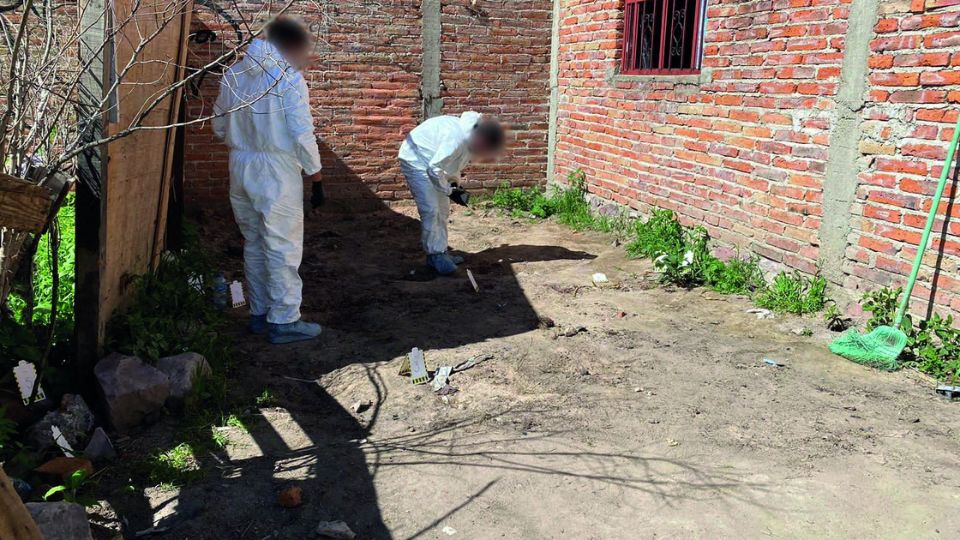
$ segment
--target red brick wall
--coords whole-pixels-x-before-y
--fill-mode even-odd
[[[318,38],[315,66],[305,75],[310,87],[318,134],[323,142],[324,178],[329,197],[343,199],[403,199],[409,197],[395,158],[403,138],[421,119],[420,83],[422,50],[420,1],[338,2],[326,0],[319,2],[304,2],[298,14]],[[456,114],[469,109],[500,115],[516,127],[516,143],[504,167],[479,169],[472,186],[492,186],[503,180],[522,185],[545,180],[551,1],[545,0],[516,1],[443,2],[442,78],[446,83],[444,114]],[[185,188],[188,201],[219,201],[225,204],[228,182],[225,147],[213,138],[208,122],[191,126],[187,133]],[[197,6],[191,49],[191,65],[197,65],[223,51],[237,37],[228,19],[239,19],[236,13],[211,7],[212,0]],[[187,99],[189,118],[197,118],[210,110],[218,92],[219,76],[211,74]]]
[[[674,209],[688,222],[704,223],[716,237],[793,268],[812,273],[818,270],[823,185],[843,56],[849,4],[838,0],[709,1],[702,82],[611,78],[620,61],[623,1],[563,1],[561,18],[557,168],[552,176],[559,180],[576,167],[586,170],[593,194],[643,211],[652,206]],[[957,30],[960,2],[952,0],[881,2],[882,16],[872,46],[869,101],[865,114],[857,203],[854,208],[852,242],[844,268],[846,287],[854,291],[902,282],[913,257],[927,207],[922,196],[931,194],[954,122],[960,94],[960,34]],[[940,279],[939,303],[960,311],[960,283],[956,279],[960,241],[948,238]],[[952,235],[960,231],[960,223],[952,223]]]
[[[496,115],[511,128],[511,137],[506,154],[499,164],[475,167],[467,173],[468,187],[494,188],[504,181],[518,186],[540,183],[546,178],[547,139],[549,106],[548,98],[552,20],[552,2],[541,0],[509,0],[472,2],[468,0],[443,2],[442,16],[441,67],[445,113],[450,114],[473,110]]]
[[[837,89],[842,53],[839,49],[846,26],[847,11],[840,3],[810,7],[810,2],[748,2],[710,1],[703,66],[713,75],[703,84],[633,79],[626,82],[608,82],[608,75],[619,65],[622,28],[622,2],[566,2],[561,18],[560,91],[557,161],[559,177],[581,166],[587,173],[593,191],[600,196],[644,210],[651,206],[675,209],[689,221],[704,222],[719,239],[749,248],[768,258],[814,272],[818,254],[816,239],[821,213],[819,205],[822,177],[826,163],[831,100]]]
[[[924,227],[960,107],[960,0],[928,0],[909,3],[890,3],[876,28],[876,34],[871,44],[871,89],[865,111],[864,137],[860,144],[863,160],[852,241],[848,254],[849,277],[846,284],[850,289],[869,289],[879,284],[903,284],[909,274]],[[931,297],[931,277],[936,274],[935,304],[960,312],[960,208],[946,200],[934,230],[933,249],[927,253],[916,297],[926,300]]]

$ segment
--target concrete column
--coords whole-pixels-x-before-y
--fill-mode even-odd
[[[443,101],[441,95],[442,88],[441,71],[441,0],[423,0],[421,6],[421,13],[422,29],[421,36],[423,45],[421,90],[422,108],[422,116],[425,120],[442,114]]]
[[[879,0],[853,0],[850,7],[841,73],[840,85],[836,101],[835,115],[830,137],[829,156],[825,171],[823,201],[823,219],[820,232],[822,270],[825,277],[835,283],[843,283],[843,264],[851,230],[852,206],[855,201],[858,182],[859,143],[862,135],[862,113],[868,88],[867,80],[870,45],[878,18]]]
[[[553,0],[551,55],[550,73],[549,82],[550,87],[549,110],[548,139],[548,157],[546,177],[546,182],[550,183],[553,179],[555,174],[555,154],[558,136],[559,83],[560,24],[561,14],[561,0]]]

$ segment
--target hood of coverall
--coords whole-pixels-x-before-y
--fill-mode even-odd
[[[286,60],[281,53],[273,44],[261,39],[254,39],[247,48],[243,58],[239,63],[240,69],[247,74],[254,76],[260,72],[265,72],[274,73],[278,71],[283,71],[292,67]]]
[[[472,131],[478,126],[482,118],[482,114],[472,111],[466,111],[460,117],[460,125],[464,132],[469,136]]]

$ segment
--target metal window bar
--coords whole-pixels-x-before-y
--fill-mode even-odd
[[[624,31],[622,72],[626,74],[679,74],[699,72],[702,47],[705,0],[626,0],[624,11]]]

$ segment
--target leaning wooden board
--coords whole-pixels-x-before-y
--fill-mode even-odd
[[[140,125],[145,127],[100,148],[100,208],[97,245],[90,256],[78,257],[78,279],[97,292],[85,302],[82,317],[88,323],[78,326],[78,341],[83,349],[102,348],[107,323],[116,311],[125,307],[132,298],[131,277],[148,273],[157,261],[165,240],[162,231],[166,222],[167,200],[169,190],[171,129],[162,129],[176,121],[181,92],[164,95],[184,75],[183,62],[192,11],[192,0],[82,0],[81,5],[84,14],[97,25],[111,20],[116,34],[113,60],[104,62],[104,66],[116,65],[122,74],[128,65],[135,65],[122,76],[118,86],[106,102],[115,106],[102,114],[105,121],[102,136],[110,136],[130,128],[145,106],[162,98]],[[115,75],[105,66],[99,80],[111,80]],[[88,50],[97,50],[97,37],[107,32],[101,27]],[[146,43],[141,43],[141,36],[154,36]],[[112,9],[110,18],[99,15]]]
[[[0,467],[0,539],[7,540],[43,540],[42,534],[15,490],[12,482]]]

